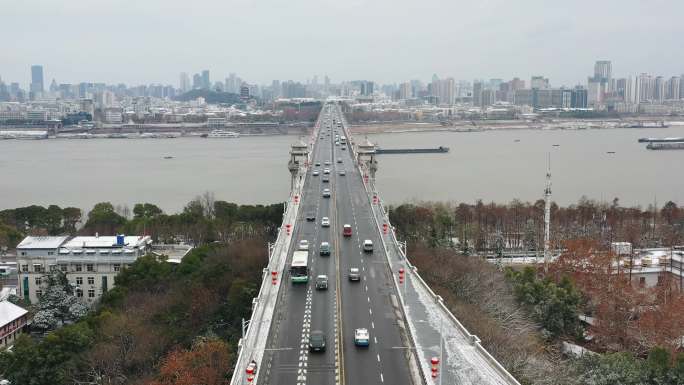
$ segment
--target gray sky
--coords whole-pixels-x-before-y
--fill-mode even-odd
[[[684,1],[680,0],[443,0],[20,0],[0,0],[0,35],[3,47],[0,56],[0,75],[5,82],[18,81],[23,85],[29,84],[31,64],[44,64],[47,85],[54,77],[59,82],[91,81],[112,83],[141,84],[160,82],[178,85],[178,74],[183,71],[192,74],[206,68],[211,71],[212,83],[234,72],[246,80],[262,84],[275,79],[304,80],[318,74],[320,79],[327,73],[335,83],[340,80],[366,79],[386,83],[415,79],[429,80],[433,74],[459,79],[520,77],[528,81],[533,73],[549,77],[553,86],[585,83],[596,59],[612,59],[614,74],[618,76],[647,72],[668,76],[684,74]]]

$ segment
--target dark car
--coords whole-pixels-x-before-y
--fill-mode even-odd
[[[309,221],[315,221],[316,218],[316,214],[313,212],[311,212],[306,214],[306,220]]]
[[[321,331],[314,331],[310,334],[309,341],[309,350],[313,352],[319,351],[320,352],[324,352],[326,348],[326,338],[325,334]]]
[[[330,179],[329,181],[329,178],[326,177],[322,179],[322,182],[325,183],[329,183]]]

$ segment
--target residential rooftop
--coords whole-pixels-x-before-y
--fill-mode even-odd
[[[0,327],[8,324],[20,317],[28,313],[28,311],[6,300],[0,302]]]

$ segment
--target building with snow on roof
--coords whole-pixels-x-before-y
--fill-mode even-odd
[[[17,247],[18,287],[17,296],[36,304],[44,289],[47,281],[45,276],[55,269],[63,272],[75,290],[78,298],[88,305],[92,304],[115,285],[115,276],[124,268],[128,267],[138,258],[150,252],[152,240],[149,236],[102,236],[97,235],[72,237],[62,236],[27,236]]]

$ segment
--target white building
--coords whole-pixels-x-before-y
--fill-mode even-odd
[[[14,342],[27,324],[28,320],[28,311],[6,300],[3,301],[0,301],[0,351],[8,347],[12,346]]]
[[[18,295],[31,303],[36,303],[44,288],[46,273],[58,269],[66,274],[68,280],[76,289],[76,295],[88,304],[92,304],[105,292],[115,286],[115,278],[121,269],[129,266],[138,258],[150,252],[152,239],[148,236],[96,236],[71,237],[61,236],[28,236],[17,247],[18,283],[19,281]]]

